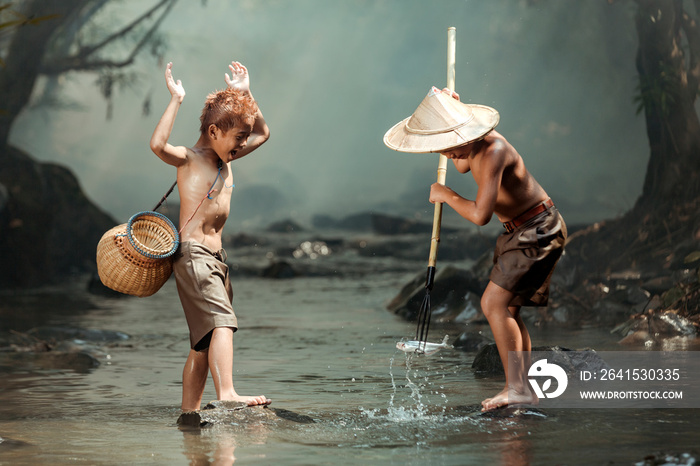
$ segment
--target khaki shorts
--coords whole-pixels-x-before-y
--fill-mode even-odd
[[[178,292],[189,328],[191,348],[197,351],[202,351],[209,347],[212,332],[215,327],[230,327],[237,331],[237,320],[232,306],[233,294],[229,276],[229,269],[225,262],[225,250],[214,252],[200,243],[190,241],[181,243],[174,257],[173,270],[176,280]]]
[[[556,207],[552,206],[542,213],[525,222],[510,233],[504,233],[498,238],[493,260],[494,264],[490,277],[491,281],[516,295],[510,305],[527,306],[547,306],[550,280],[557,262],[562,254],[567,235],[566,225]]]

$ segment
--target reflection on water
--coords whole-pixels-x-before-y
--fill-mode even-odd
[[[10,321],[23,331],[38,325],[54,325],[122,331],[131,336],[130,340],[102,347],[99,367],[81,372],[68,367],[48,368],[0,354],[0,464],[136,464],[229,465],[234,463],[287,464],[602,464],[612,461],[630,464],[657,450],[692,451],[699,442],[695,410],[562,410],[511,417],[481,416],[479,409],[481,400],[503,388],[503,378],[476,378],[470,368],[474,354],[445,349],[429,357],[401,353],[394,345],[414,333],[414,325],[401,321],[382,308],[409,277],[379,274],[364,279],[343,280],[323,278],[276,281],[238,278],[235,303],[241,328],[235,337],[234,379],[238,393],[261,392],[274,400],[273,406],[313,417],[315,424],[302,424],[283,419],[269,421],[259,418],[200,429],[180,429],[174,424],[179,414],[181,370],[189,349],[186,326],[172,282],[152,298],[113,300],[86,296],[77,288],[69,295],[76,306],[58,306],[60,312],[45,312],[37,319],[41,308],[51,309],[57,297],[49,293],[27,297],[29,321],[21,321],[23,297],[15,297],[0,304],[0,323],[4,328]],[[619,349],[610,333],[590,329],[565,335],[560,330],[532,329],[536,344],[563,344],[577,348],[589,346],[602,350]],[[216,398],[210,382],[204,400]]]

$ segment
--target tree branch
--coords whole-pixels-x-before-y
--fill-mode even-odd
[[[124,28],[112,34],[100,42],[89,47],[84,47],[75,55],[67,57],[46,63],[42,66],[41,72],[48,75],[56,75],[72,70],[91,71],[106,67],[124,67],[132,64],[136,56],[153,36],[177,0],[161,0],[159,3]],[[104,60],[100,59],[90,60],[91,57],[112,42],[128,35],[136,27],[159,10],[163,10],[160,15],[146,33],[142,36],[124,60]]]

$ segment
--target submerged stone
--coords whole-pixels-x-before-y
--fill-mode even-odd
[[[454,347],[466,352],[474,352],[478,351],[485,346],[493,343],[493,340],[488,338],[481,332],[464,332],[459,335],[453,344]]]
[[[449,410],[451,414],[476,418],[520,418],[545,419],[549,417],[541,410],[534,406],[519,405],[511,406],[506,406],[486,411],[482,411],[482,405],[476,405],[457,406]]]
[[[584,369],[589,370],[600,370],[608,367],[604,360],[593,350],[589,349],[581,350],[573,350],[557,346],[532,347],[532,352],[543,352],[552,353],[551,361],[561,367],[569,374],[576,373],[580,370]],[[482,347],[477,354],[472,364],[472,368],[475,372],[486,375],[504,374],[504,370],[500,358],[496,344],[492,343]],[[533,359],[533,364],[537,359]]]
[[[0,353],[0,366],[7,365],[15,369],[26,367],[30,367],[45,370],[73,370],[79,373],[86,373],[100,365],[100,361],[92,355],[86,352],[76,352],[48,351],[46,352],[4,352]]]
[[[486,411],[479,413],[477,416],[491,418],[524,418],[545,419],[548,417],[542,410],[529,406],[519,406],[507,406]]]
[[[38,339],[49,341],[72,340],[84,340],[84,341],[105,343],[110,342],[116,342],[128,340],[130,336],[123,332],[97,329],[88,329],[73,327],[61,327],[46,326],[34,328],[28,331],[27,334]]]
[[[282,260],[273,262],[261,272],[261,276],[265,278],[282,279],[295,278],[298,274],[294,268],[289,262]]]
[[[261,422],[277,423],[281,420],[307,424],[315,423],[314,419],[308,416],[277,408],[272,408],[268,405],[262,405],[249,406],[245,403],[217,400],[209,403],[201,410],[182,413],[177,420],[178,426],[183,427],[200,428],[215,425],[234,425],[251,422]]]

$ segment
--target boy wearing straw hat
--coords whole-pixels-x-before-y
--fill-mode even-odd
[[[177,167],[177,181],[180,197],[180,246],[174,257],[173,267],[179,295],[189,328],[191,348],[183,372],[182,411],[199,410],[208,373],[211,372],[218,399],[243,402],[249,405],[266,404],[270,402],[264,395],[242,396],[235,391],[232,378],[233,356],[233,334],[237,329],[237,320],[232,307],[232,292],[226,260],[226,253],[222,248],[222,231],[230,210],[233,177],[230,163],[254,151],[269,138],[269,129],[250,91],[250,83],[247,69],[237,61],[228,66],[232,75],[225,74],[227,89],[208,95],[201,117],[200,136],[194,147],[174,146],[168,142],[178,110],[185,96],[185,91],[180,80],[175,81],[172,75],[172,63],[168,64],[165,71],[166,85],[171,94],[171,99],[152,136],[150,149],[167,164]]]
[[[384,143],[394,150],[413,153],[438,152],[452,160],[459,174],[471,173],[479,189],[474,200],[466,199],[448,187],[438,183],[432,184],[429,201],[433,203],[446,203],[464,218],[479,226],[487,224],[495,214],[506,230],[498,239],[494,254],[494,265],[481,300],[481,306],[493,333],[506,376],[505,389],[482,402],[483,411],[514,404],[535,404],[538,398],[530,388],[524,373],[524,361],[510,358],[515,367],[508,368],[509,352],[531,352],[531,342],[528,332],[520,315],[521,306],[546,306],[548,298],[549,284],[555,266],[563,251],[567,235],[566,225],[548,195],[527,170],[522,158],[512,145],[494,129],[499,120],[498,111],[486,106],[461,103],[457,94],[448,89],[440,90],[433,87],[412,116],[392,127],[384,136]]]

